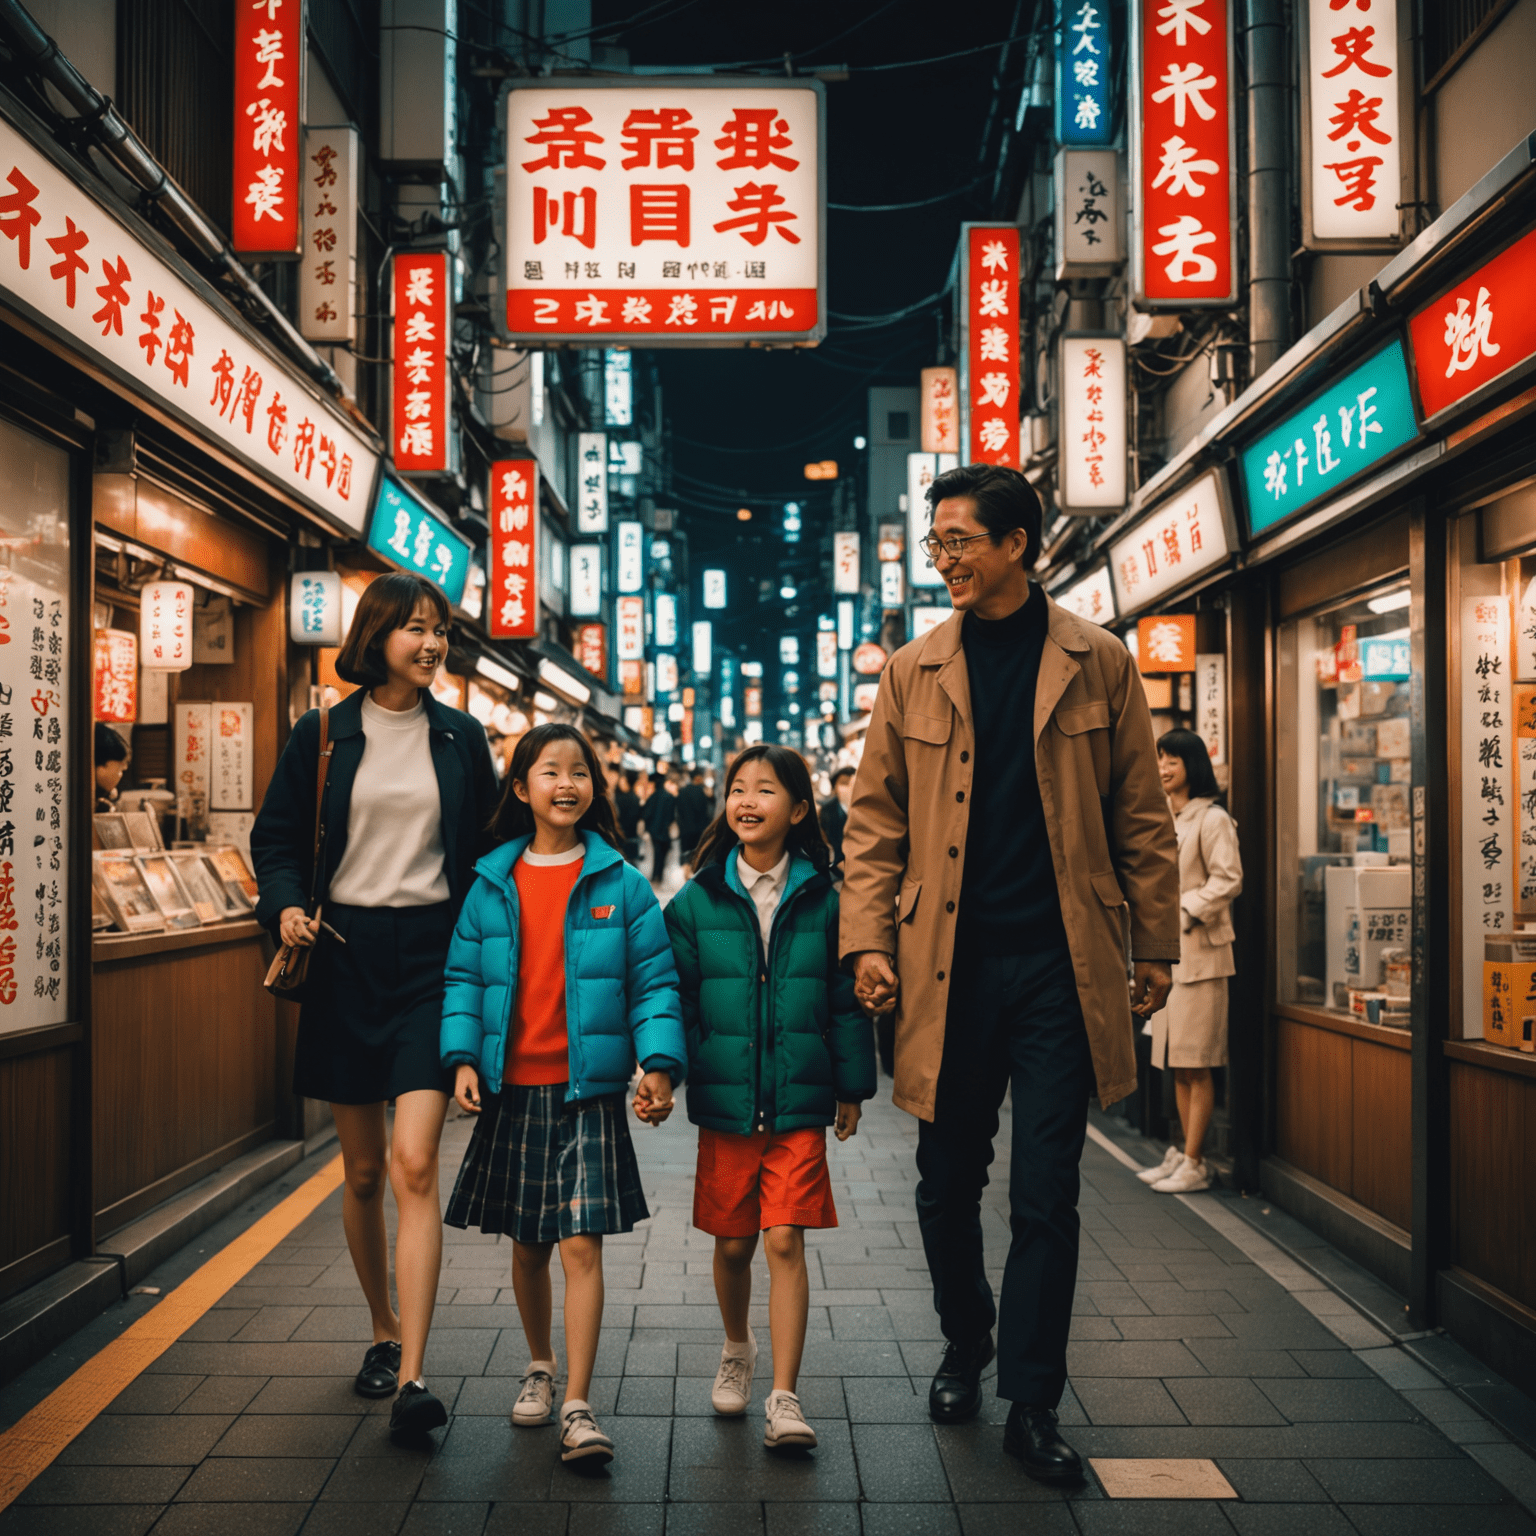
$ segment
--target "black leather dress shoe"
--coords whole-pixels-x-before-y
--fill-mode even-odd
[[[1054,1411],[1015,1403],[1010,1410],[1005,1429],[1003,1448],[1021,1462],[1030,1476],[1043,1483],[1066,1484],[1080,1482],[1083,1477],[1081,1458],[1061,1437],[1057,1428],[1057,1416]]]
[[[401,1344],[395,1341],[385,1341],[371,1346],[365,1355],[362,1367],[355,1379],[354,1387],[357,1394],[369,1398],[391,1397],[398,1389],[398,1374],[401,1364]]]
[[[401,1389],[392,1406],[390,1421],[390,1435],[404,1438],[415,1437],[448,1423],[445,1406],[425,1387],[414,1382],[407,1382]]]
[[[980,1381],[982,1372],[995,1353],[990,1331],[972,1344],[964,1345],[947,1342],[940,1366],[931,1383],[929,1397],[929,1416],[939,1423],[959,1423],[970,1419],[978,1413],[982,1404]]]

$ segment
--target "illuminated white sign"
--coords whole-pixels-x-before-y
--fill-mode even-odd
[[[702,585],[703,606],[707,609],[722,609],[726,607],[727,597],[726,572],[720,569],[707,569],[703,572]]]
[[[857,594],[860,587],[860,537],[857,531],[840,531],[833,534],[834,592],[838,594]]]
[[[569,612],[572,617],[595,617],[602,612],[602,584],[603,546],[592,543],[572,544],[569,553],[570,573]]]
[[[1113,583],[1107,566],[1100,566],[1091,573],[1068,586],[1051,594],[1058,604],[1078,617],[1100,624],[1107,624],[1114,616]]]
[[[636,593],[643,589],[643,552],[644,530],[638,521],[621,521],[616,524],[616,590],[620,593]]]
[[[678,636],[677,598],[671,593],[662,592],[656,594],[654,607],[655,641],[658,646],[669,647],[676,645]]]
[[[692,623],[692,667],[696,678],[707,678],[712,666],[712,625],[710,621],[703,620]]]
[[[608,531],[607,438],[603,432],[578,433],[578,465],[576,495],[576,531],[585,534],[600,534]]]
[[[1224,488],[1219,470],[1210,470],[1182,492],[1157,507],[1155,511],[1110,547],[1110,565],[1118,611],[1125,614],[1141,608],[1227,558],[1229,550],[1224,512]]]
[[[909,453],[907,457],[907,531],[906,542],[909,568],[908,579],[914,588],[943,587],[943,580],[920,547],[920,542],[929,532],[931,520],[926,491],[937,476],[956,466],[959,460],[955,454]],[[882,589],[887,581],[882,563]],[[896,605],[883,597],[886,606]]]
[[[678,668],[675,654],[668,652],[658,652],[655,664],[656,690],[660,695],[676,691],[678,687]]]
[[[1060,369],[1061,428],[1059,483],[1063,510],[1098,512],[1124,507],[1127,486],[1126,373],[1125,341],[1115,336],[1066,336],[1061,340]]]
[[[838,670],[838,648],[836,630],[818,630],[816,637],[816,660],[818,677],[827,678],[836,678]]]
[[[854,643],[855,618],[853,601],[849,599],[839,600],[837,608],[837,642],[839,650],[851,650]]]

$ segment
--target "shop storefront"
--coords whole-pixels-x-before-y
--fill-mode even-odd
[[[0,175],[9,185],[0,246],[0,672],[0,930],[0,1166],[29,1173],[0,1181],[0,1299],[113,1243],[102,1241],[188,1186],[275,1140],[295,1148],[308,1128],[288,1089],[293,1017],[260,987],[271,948],[252,920],[248,830],[296,711],[309,705],[308,651],[291,641],[290,572],[362,530],[380,458],[375,440],[251,328],[149,228],[115,205],[18,110],[0,105]],[[98,816],[94,767],[98,724],[131,750],[122,799]]]

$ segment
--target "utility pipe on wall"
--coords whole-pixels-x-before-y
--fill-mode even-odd
[[[1257,378],[1283,354],[1290,342],[1290,242],[1291,217],[1288,181],[1288,84],[1286,76],[1285,6],[1282,0],[1245,0],[1245,27],[1248,64],[1248,189],[1250,378]]]

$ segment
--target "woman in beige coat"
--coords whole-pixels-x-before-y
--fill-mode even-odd
[[[1220,793],[1203,739],[1192,731],[1175,729],[1158,740],[1159,773],[1175,819],[1180,877],[1181,956],[1173,971],[1173,985],[1166,1007],[1150,1019],[1153,1066],[1174,1071],[1178,1111],[1186,1142],[1182,1151],[1171,1147],[1162,1164],[1139,1175],[1158,1192],[1179,1193],[1209,1188],[1210,1178],[1203,1157],[1203,1144],[1214,1106],[1213,1068],[1227,1063],[1228,978],[1234,973],[1230,904],[1242,888],[1242,870],[1234,821],[1217,801]]]

